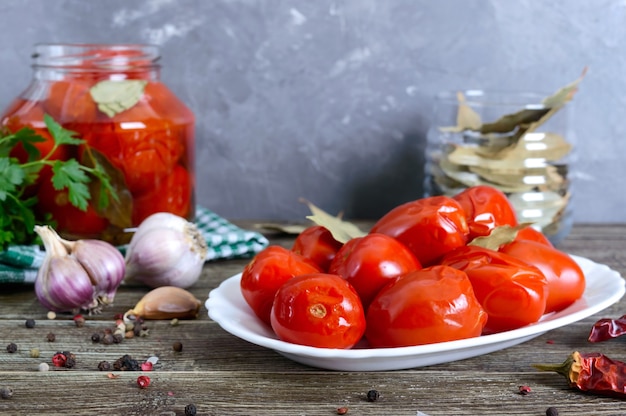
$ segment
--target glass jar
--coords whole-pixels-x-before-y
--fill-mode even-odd
[[[150,214],[157,212],[170,212],[191,220],[195,214],[194,185],[194,114],[160,81],[159,50],[157,46],[136,44],[111,45],[93,44],[37,44],[33,56],[33,78],[31,83],[5,110],[0,119],[1,125],[13,132],[23,127],[30,127],[47,140],[36,144],[42,156],[52,150],[53,140],[44,123],[44,115],[49,115],[64,128],[72,131],[85,143],[78,146],[62,145],[50,158],[66,160],[74,158],[84,165],[93,166],[97,163],[108,173],[119,198],[110,200],[107,206],[98,203],[102,194],[96,178],[92,178],[92,197],[86,211],[80,210],[69,202],[67,189],[55,190],[51,182],[51,169],[44,169],[31,193],[37,196],[36,215],[41,220],[51,217],[60,233],[66,237],[99,238],[116,243],[126,239],[124,231],[137,225]],[[26,152],[18,146],[11,154],[25,161]]]
[[[574,154],[569,130],[569,105],[549,107],[544,104],[545,95],[535,93],[489,92],[477,90],[458,92],[442,92],[436,98],[426,152],[425,195],[445,195],[452,196],[470,186],[485,185],[496,187],[506,194],[516,211],[518,222],[531,224],[546,235],[554,244],[558,244],[571,230],[573,218],[570,166]]]

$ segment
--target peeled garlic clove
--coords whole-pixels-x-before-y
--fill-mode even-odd
[[[70,241],[62,240],[65,246],[70,248],[71,254],[75,257],[89,275],[95,286],[95,295],[103,304],[108,304],[113,302],[116,292],[125,274],[125,263],[124,258],[120,251],[112,245],[104,241],[89,239],[84,240]]]
[[[186,288],[194,284],[200,277],[207,254],[207,245],[201,233],[195,225],[175,215],[185,223],[176,222],[183,225],[170,228],[165,225],[159,228],[153,221],[154,217],[150,217],[140,225],[136,233],[132,238],[125,257],[126,265],[126,281],[137,281],[153,288],[164,286],[174,286],[182,288]]]
[[[89,309],[97,305],[94,296],[94,288],[90,276],[76,259],[71,257],[64,245],[60,242],[60,238],[54,230],[47,226],[36,226],[35,231],[42,239],[46,252],[46,256],[38,271],[35,283],[35,290],[36,296],[41,304],[50,310],[57,312],[63,312],[81,309]]]
[[[162,286],[150,291],[136,304],[134,308],[128,311],[125,315],[139,317],[149,320],[182,319],[195,319],[198,315],[200,309],[201,303],[196,297],[186,290],[178,287],[170,286]]]

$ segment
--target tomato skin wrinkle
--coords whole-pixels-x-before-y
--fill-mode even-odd
[[[257,254],[244,268],[240,283],[241,291],[244,299],[258,317],[266,324],[270,326],[270,313],[275,295],[278,290],[286,281],[299,275],[320,272],[319,267],[309,259],[280,246],[270,245]]]
[[[271,313],[271,327],[280,339],[287,342],[324,348],[352,348],[362,337],[365,330],[365,314],[358,295],[352,286],[338,275],[323,273],[315,273],[297,276],[284,283],[277,292],[273,302]]]
[[[583,295],[586,286],[584,274],[580,267],[568,254],[539,242],[526,240],[517,240],[500,247],[499,251],[517,258],[526,263],[536,267],[545,275],[548,283],[548,294],[545,313],[560,311],[573,303]]]
[[[425,267],[435,264],[447,252],[457,247],[463,246],[468,242],[469,230],[466,218],[466,214],[460,204],[452,198],[443,196],[434,196],[411,201],[394,208],[377,221],[369,233],[380,233],[396,238],[410,249],[419,261],[421,265]]]
[[[431,266],[396,278],[379,292],[370,305],[366,316],[367,322],[366,337],[370,345],[375,348],[419,345],[456,340],[480,336],[487,320],[487,314],[477,300],[468,277],[466,273],[448,266]]]
[[[463,271],[468,275],[477,298],[489,316],[485,329],[486,333],[499,332],[518,328],[538,321],[545,312],[548,293],[548,285],[546,277],[539,269],[513,256],[493,250],[476,246],[467,246],[453,250],[443,257],[441,264],[447,265]]]

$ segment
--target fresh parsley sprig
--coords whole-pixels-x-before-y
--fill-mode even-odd
[[[45,155],[41,155],[35,144],[47,140],[29,128],[23,128],[14,133],[0,131],[0,249],[4,250],[9,244],[25,244],[31,242],[35,237],[33,230],[36,223],[34,208],[38,198],[27,194],[26,190],[38,180],[41,169],[45,166],[50,166],[52,170],[52,184],[55,190],[67,189],[70,203],[83,211],[86,210],[91,196],[89,184],[95,179],[100,185],[97,206],[102,208],[107,206],[111,197],[117,198],[116,193],[104,168],[96,161],[92,167],[81,164],[76,159],[60,160],[50,159],[59,147],[65,145],[81,145],[85,141],[76,137],[76,133],[65,129],[48,115],[44,115],[44,121],[54,141],[54,145]],[[20,144],[27,154],[27,160],[23,163],[15,157],[10,156],[11,151]]]

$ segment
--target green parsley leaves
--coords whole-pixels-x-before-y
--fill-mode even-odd
[[[111,199],[117,200],[116,188],[112,186],[106,169],[94,158],[88,167],[75,159],[61,160],[51,160],[51,157],[60,146],[73,146],[83,144],[84,141],[76,137],[74,132],[65,129],[46,114],[43,119],[54,141],[54,145],[47,154],[42,155],[35,144],[47,140],[29,128],[23,128],[13,134],[5,130],[0,131],[0,250],[4,250],[10,244],[27,244],[32,242],[36,236],[33,231],[36,220],[34,213],[34,207],[37,202],[36,197],[26,194],[27,188],[36,183],[42,168],[47,165],[52,168],[52,185],[57,190],[67,189],[70,203],[83,211],[87,209],[94,183],[98,183],[96,207],[103,209],[108,205]],[[19,144],[27,154],[27,160],[22,162],[9,154]]]

